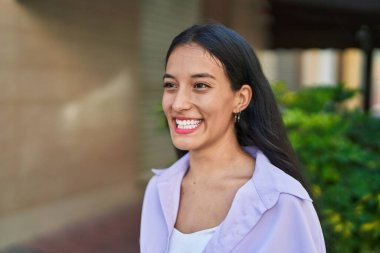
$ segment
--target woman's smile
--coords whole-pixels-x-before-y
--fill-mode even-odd
[[[194,132],[199,128],[202,123],[203,120],[199,119],[188,118],[180,117],[176,117],[178,118],[174,118],[175,128],[175,132],[179,134],[189,134]]]

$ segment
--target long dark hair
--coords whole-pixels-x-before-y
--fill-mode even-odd
[[[184,44],[195,43],[201,46],[219,60],[224,66],[225,71],[231,83],[231,88],[236,91],[240,89],[243,84],[247,84],[251,86],[253,92],[253,96],[248,107],[241,114],[240,122],[236,126],[236,132],[239,144],[242,146],[255,146],[264,153],[273,164],[300,182],[307,188],[300,170],[297,158],[291,146],[274,96],[269,83],[264,75],[256,55],[253,50],[243,37],[236,32],[220,24],[209,24],[194,25],[182,32],[174,38],[168,50],[166,57],[166,63],[173,50],[178,46]],[[188,151],[176,149],[178,157],[182,156]]]

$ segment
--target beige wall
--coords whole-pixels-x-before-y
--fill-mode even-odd
[[[0,248],[12,243],[102,212],[133,200],[140,196],[135,186],[136,164],[136,102],[139,64],[138,43],[139,1],[77,1],[73,0],[57,1],[21,1],[0,0],[0,189]]]

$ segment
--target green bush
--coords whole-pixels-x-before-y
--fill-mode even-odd
[[[277,82],[273,87],[281,108],[290,139],[297,154],[304,167],[306,175],[310,183],[316,207],[319,211],[327,248],[327,252],[351,253],[371,253],[380,252],[380,119],[373,118],[358,111],[349,111],[344,109],[343,102],[355,95],[356,91],[346,90],[341,83],[332,87],[320,87],[306,88],[295,92],[287,91],[285,85]]]

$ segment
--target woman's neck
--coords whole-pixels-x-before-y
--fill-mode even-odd
[[[243,174],[252,175],[254,164],[254,159],[241,148],[237,141],[230,141],[229,142],[219,143],[207,149],[190,151],[189,153],[190,157],[190,170],[188,171],[188,175],[194,178],[220,178],[232,174],[238,177]]]

